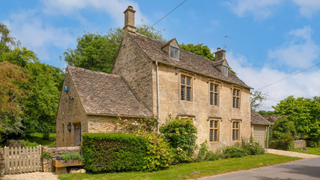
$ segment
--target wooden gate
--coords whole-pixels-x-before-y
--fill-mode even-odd
[[[41,159],[40,160],[41,154],[41,145],[40,145],[36,147],[23,148],[25,147],[4,147],[5,170],[5,174],[9,174],[26,173],[30,172],[41,171],[42,170]]]

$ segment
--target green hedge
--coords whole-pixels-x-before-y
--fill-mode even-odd
[[[111,133],[84,133],[83,136],[83,144],[81,148],[82,153],[84,157],[83,164],[85,169],[92,172],[108,172],[131,171],[139,171],[143,169],[144,159],[147,154],[147,140],[136,136],[131,134]]]

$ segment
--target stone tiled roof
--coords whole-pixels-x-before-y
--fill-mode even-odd
[[[273,115],[263,115],[264,118],[270,122],[273,123],[277,120],[283,116]]]
[[[179,55],[179,60],[175,60],[170,58],[162,49],[165,43],[148,37],[137,33],[129,33],[132,38],[140,48],[150,59],[169,64],[200,73],[223,80],[237,84],[243,86],[250,87],[247,85],[235,75],[229,72],[227,77],[223,75],[221,71],[214,67],[214,62],[201,56],[192,53],[181,49]]]
[[[265,118],[255,111],[256,110],[251,109],[251,122],[252,124],[263,125],[270,125],[270,122],[265,119]]]
[[[150,116],[153,114],[140,102],[139,102],[130,90],[128,86],[125,82],[121,77],[121,76],[88,70],[81,68],[73,67],[68,65],[67,71],[69,72],[77,91],[86,114],[98,114],[116,115],[120,114],[122,116],[132,116],[139,117]]]

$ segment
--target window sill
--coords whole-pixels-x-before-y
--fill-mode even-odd
[[[219,142],[209,142],[209,144],[219,144]]]

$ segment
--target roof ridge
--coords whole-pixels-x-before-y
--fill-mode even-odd
[[[120,77],[119,75],[107,73],[106,72],[102,72],[93,70],[86,69],[81,67],[77,67],[68,65],[67,68],[77,69],[80,70],[80,69],[86,71],[93,72],[91,73],[96,73],[97,75],[97,73],[109,76],[113,76]]]

